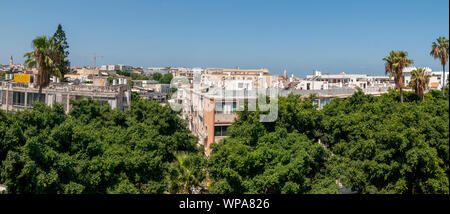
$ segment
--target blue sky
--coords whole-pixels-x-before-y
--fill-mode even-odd
[[[104,56],[96,64],[125,64],[148,67],[178,66],[195,67],[216,67],[267,68],[273,73],[281,74],[284,67],[290,73],[300,76],[312,73],[312,69],[318,69],[325,73],[357,73],[384,74],[383,58],[392,50],[406,50],[417,66],[427,66],[435,70],[442,70],[438,61],[429,56],[431,44],[439,35],[449,37],[449,0],[392,0],[352,1],[348,0],[334,1],[295,1],[279,0],[275,1],[240,0],[165,0],[143,1],[132,0],[124,1],[52,1],[48,0],[36,1],[7,0],[1,2],[0,17],[0,64],[7,64],[11,54],[19,64],[23,61],[22,55],[31,49],[31,40],[38,35],[53,35],[58,23],[62,24],[67,35],[70,48],[70,59],[73,65],[93,65],[93,60],[82,56],[95,54]]]

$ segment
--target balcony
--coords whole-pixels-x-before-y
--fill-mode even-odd
[[[233,122],[237,115],[236,114],[236,113],[225,114],[221,113],[216,113],[215,116],[215,123],[227,124],[231,124]]]

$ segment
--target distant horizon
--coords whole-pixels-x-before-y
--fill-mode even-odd
[[[265,68],[272,74],[282,74],[284,69],[298,77],[309,75],[316,69],[324,73],[337,74],[343,72],[350,74],[357,73],[376,75],[385,75],[383,58],[392,50],[403,50],[408,52],[416,67],[429,67],[434,71],[443,71],[439,61],[434,59],[429,54],[432,42],[441,35],[449,38],[449,2],[444,0],[428,1],[392,1],[363,2],[350,0],[337,2],[333,1],[306,2],[298,1],[271,1],[263,2],[251,0],[243,2],[235,0],[216,2],[198,0],[188,1],[175,0],[171,1],[159,0],[146,2],[90,1],[67,2],[61,5],[59,1],[28,2],[18,1],[1,3],[3,11],[0,15],[0,23],[3,33],[0,42],[0,64],[8,64],[9,58],[13,56],[15,63],[23,64],[23,54],[31,50],[31,40],[40,35],[52,36],[58,24],[62,24],[70,47],[69,59],[73,66],[93,66],[93,60],[82,55],[102,55],[104,59],[97,59],[97,67],[104,64],[121,64],[139,67],[176,67]]]

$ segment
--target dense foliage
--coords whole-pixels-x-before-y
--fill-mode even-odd
[[[214,193],[305,193],[321,191],[336,193],[338,188],[334,180],[320,177],[320,172],[325,173],[326,160],[331,157],[331,153],[313,139],[318,135],[317,131],[320,120],[320,114],[312,103],[313,97],[301,102],[298,96],[291,95],[287,97],[279,97],[279,112],[277,122],[265,123],[259,122],[260,111],[254,112],[243,111],[239,113],[238,119],[228,130],[231,136],[212,146],[213,152],[208,163],[210,175],[212,182],[210,191]]]
[[[41,103],[33,103],[33,109],[17,112],[0,112],[0,183],[8,185],[8,193],[188,193],[210,181],[209,193],[338,193],[349,190],[361,193],[403,193],[410,194],[433,193],[449,193],[449,99],[447,90],[444,98],[440,91],[431,91],[425,95],[425,101],[413,92],[404,92],[404,103],[400,103],[400,93],[395,91],[377,97],[363,94],[360,90],[346,99],[336,98],[319,111],[313,103],[315,96],[303,100],[298,96],[279,97],[278,118],[275,122],[259,122],[259,116],[265,112],[238,111],[239,117],[228,130],[230,136],[213,145],[211,155],[206,161],[202,150],[196,147],[197,139],[190,135],[185,123],[168,107],[140,99],[135,93],[132,97],[132,110],[124,112],[112,109],[92,100],[74,100],[72,109],[67,116],[59,104],[51,108]]]
[[[402,104],[398,103],[399,93],[393,91],[380,97],[371,96],[358,92],[348,99],[336,99],[323,109],[322,132],[323,142],[330,145],[336,164],[342,165],[344,169],[341,173],[343,184],[363,193],[449,193],[448,177],[449,173],[449,108],[448,95],[444,100],[437,90],[426,95],[426,101],[422,102],[420,97],[411,92],[405,94],[406,102]]]
[[[152,74],[152,79],[158,81],[162,78],[163,75],[161,73],[157,72],[156,72]]]
[[[162,75],[161,73],[157,72],[156,72],[152,74],[152,79],[157,81],[162,84],[170,84],[171,80],[173,79],[173,75],[170,73],[169,73]]]
[[[149,80],[151,79],[147,76],[142,75],[138,73],[129,72],[125,71],[116,70],[116,74],[124,76],[129,77],[133,80]],[[173,75],[169,73],[163,75],[157,72],[156,72],[152,75],[152,79],[157,81],[162,84],[170,84],[171,80],[173,79]]]
[[[404,103],[400,102],[400,93],[392,91],[379,97],[364,94],[360,90],[347,99],[336,98],[320,112],[312,105],[313,97],[300,102],[299,96],[280,97],[278,117],[277,121],[272,123],[261,123],[258,116],[261,112],[239,112],[239,118],[228,130],[231,136],[214,145],[208,166],[212,183],[211,192],[220,193],[339,193],[339,183],[355,192],[366,193],[449,193],[449,108],[448,90],[445,98],[436,90],[425,95],[425,102],[413,92],[404,92]]]
[[[125,71],[116,70],[116,72],[117,74],[122,76],[129,77],[133,80],[149,80],[150,78],[146,76],[142,75],[138,73],[131,72]],[[111,81],[112,83],[112,78]]]
[[[91,100],[80,100],[73,102],[73,107],[69,115],[64,114],[63,108],[58,104],[51,108],[41,103],[34,103],[33,110],[5,113],[0,111],[0,183],[7,185],[9,193],[151,193],[180,192],[184,190],[186,185],[193,183],[190,178],[186,179],[179,177],[187,171],[196,175],[196,179],[201,181],[203,172],[197,166],[202,166],[202,152],[196,146],[196,139],[190,135],[183,122],[171,109],[152,102],[142,100],[137,97],[133,97],[132,110],[124,112],[110,109],[108,105],[102,107],[99,102]],[[190,154],[181,162],[176,158],[180,154]],[[188,165],[183,162],[194,162]]]

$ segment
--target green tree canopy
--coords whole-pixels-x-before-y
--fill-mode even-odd
[[[210,193],[340,193],[343,186],[359,193],[398,193],[411,194],[434,193],[449,193],[449,98],[447,89],[445,97],[438,91],[432,90],[424,95],[424,101],[414,92],[404,92],[404,103],[400,102],[400,93],[394,90],[380,96],[366,95],[360,90],[348,98],[335,98],[320,111],[314,103],[315,96],[303,99],[294,95],[279,98],[278,119],[274,122],[259,122],[259,116],[266,112],[246,110],[238,113],[238,118],[228,129],[229,136],[212,145],[212,155],[206,160],[201,149],[197,148],[197,140],[186,128],[186,123],[168,107],[144,100],[133,92],[131,110],[123,112],[87,98],[72,102],[73,109],[66,115],[62,106],[58,104],[50,107],[38,102],[33,103],[33,109],[6,113],[0,110],[0,183],[8,185],[8,193],[189,193],[193,188],[201,186],[205,180],[211,180]]]
[[[159,83],[164,84],[170,84],[171,80],[173,79],[173,75],[170,73],[166,74],[165,74],[159,79]]]
[[[162,78],[163,75],[161,73],[157,72],[156,72],[152,74],[152,79],[158,81]]]
[[[364,94],[360,91],[346,99],[335,99],[323,109],[322,130],[322,142],[329,145],[337,163],[344,165],[340,173],[344,185],[362,193],[449,193],[448,177],[449,169],[449,121],[449,107],[448,96],[446,99],[436,98],[429,95],[425,102],[420,102],[420,98],[414,92],[407,92],[404,104],[398,103],[399,97],[398,92],[392,91],[379,97]]]
[[[449,193],[448,175],[449,171],[449,107],[448,96],[444,97],[435,90],[425,95],[425,102],[414,92],[405,92],[402,104],[399,92],[392,90],[387,94],[377,97],[359,91],[347,98],[335,98],[319,112],[313,104],[314,96],[303,100],[296,96],[280,97],[279,102],[278,119],[272,123],[259,123],[259,111],[253,112],[244,111],[238,113],[238,119],[227,129],[230,136],[213,145],[211,156],[208,162],[208,172],[212,183],[210,189],[211,193],[339,193],[341,188],[338,184],[360,193],[404,193],[409,194],[432,193]]]
[[[56,31],[53,36],[53,39],[54,37],[56,43],[60,45],[58,49],[60,53],[64,56],[60,60],[56,62],[56,65],[59,69],[61,73],[62,77],[64,77],[64,74],[68,73],[70,65],[70,63],[68,59],[69,53],[69,47],[66,36],[61,24],[60,25],[59,23]]]
[[[98,102],[90,99],[74,101],[69,115],[65,115],[62,106],[57,104],[52,108],[37,102],[33,104],[33,109],[18,112],[0,113],[0,183],[7,185],[9,193],[159,193],[168,192],[173,185],[168,178],[172,171],[173,165],[179,162],[176,155],[182,152],[189,156],[203,153],[196,145],[196,140],[185,127],[185,123],[168,107],[164,107],[156,103],[136,98],[132,102],[132,110],[124,112],[117,110],[113,110],[107,105],[103,106]],[[196,167],[184,166],[195,175],[199,174]]]
[[[318,124],[319,113],[312,103],[312,98],[300,102],[300,97],[292,95],[286,98],[280,96],[279,103],[279,112],[277,121],[272,123],[261,123],[259,119],[260,111],[252,112],[244,111],[239,113],[238,119],[228,130],[230,136],[213,145],[213,151],[208,163],[208,168],[212,183],[210,191],[214,193],[304,193],[314,192],[318,188],[327,192],[337,192],[338,188],[334,181],[328,178],[319,178],[318,175],[320,171],[325,169],[325,161],[330,157],[330,153],[321,145],[307,136],[316,136],[314,130]]]

